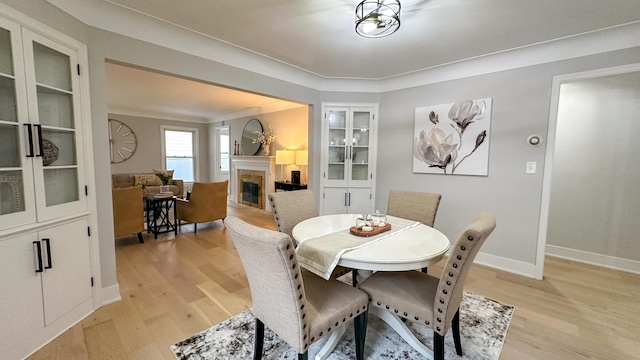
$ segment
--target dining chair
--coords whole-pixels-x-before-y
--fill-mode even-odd
[[[227,214],[228,180],[217,182],[210,182],[206,183],[198,182],[193,183],[192,190],[188,200],[178,198],[176,202],[178,223],[180,225],[182,220],[194,224],[194,233],[197,233],[197,223],[213,221],[221,219],[224,223]]]
[[[441,198],[441,194],[424,192],[397,190],[390,190],[388,199],[387,214],[393,216],[420,222],[426,225],[433,227]],[[427,272],[426,266],[422,271]]]
[[[272,213],[277,230],[287,234],[293,239],[292,231],[294,226],[307,219],[318,216],[318,209],[314,194],[311,190],[304,190],[277,192],[268,194],[268,198],[272,208]],[[352,271],[352,283],[354,287],[357,282],[356,276],[356,272],[351,269],[340,266],[336,266],[332,274],[332,278],[336,278],[346,274]]]
[[[253,226],[231,215],[226,221],[226,225],[242,262],[249,282],[255,319],[255,327],[254,360],[262,359],[265,325],[275,332],[279,337],[297,351],[299,360],[308,360],[309,345],[354,319],[356,359],[363,359],[366,333],[368,302],[367,294],[355,288],[335,280],[325,280],[307,271],[303,271],[298,263],[293,242],[287,234]]]
[[[435,360],[444,360],[444,337],[449,329],[452,329],[456,352],[459,356],[463,355],[460,341],[459,308],[462,299],[464,283],[474,259],[481,246],[494,229],[496,225],[495,217],[490,213],[482,212],[476,218],[462,233],[451,251],[440,278],[416,271],[394,272],[377,272],[360,284],[360,289],[369,294],[370,304],[412,321],[417,322],[432,328],[434,332],[434,339],[433,348]]]

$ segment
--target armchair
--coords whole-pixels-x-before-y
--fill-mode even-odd
[[[178,224],[180,225],[182,220],[194,224],[194,232],[197,232],[197,223],[213,221],[220,219],[224,222],[227,212],[228,180],[220,182],[201,183],[199,182],[194,182],[189,200],[178,199],[176,200]]]
[[[144,243],[142,233],[144,230],[144,215],[143,204],[142,187],[140,185],[122,188],[112,188],[112,199],[114,219],[114,233],[115,237],[137,234],[139,242]]]

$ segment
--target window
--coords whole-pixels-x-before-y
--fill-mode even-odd
[[[164,162],[167,169],[174,169],[174,179],[181,179],[187,183],[194,182],[196,177],[196,162],[197,148],[196,144],[197,134],[197,129],[162,127],[164,151]]]

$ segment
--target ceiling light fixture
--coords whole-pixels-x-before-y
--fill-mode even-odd
[[[400,26],[400,12],[401,6],[399,0],[364,0],[357,5],[355,13],[356,17],[356,24],[355,29],[358,34],[364,37],[374,38],[387,36],[392,34],[398,30]]]

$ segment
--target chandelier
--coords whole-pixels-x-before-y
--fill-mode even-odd
[[[364,0],[357,5],[355,13],[356,16],[355,29],[358,34],[362,36],[371,38],[382,37],[392,34],[398,30],[400,26],[400,20],[399,16],[401,7],[399,0]]]

